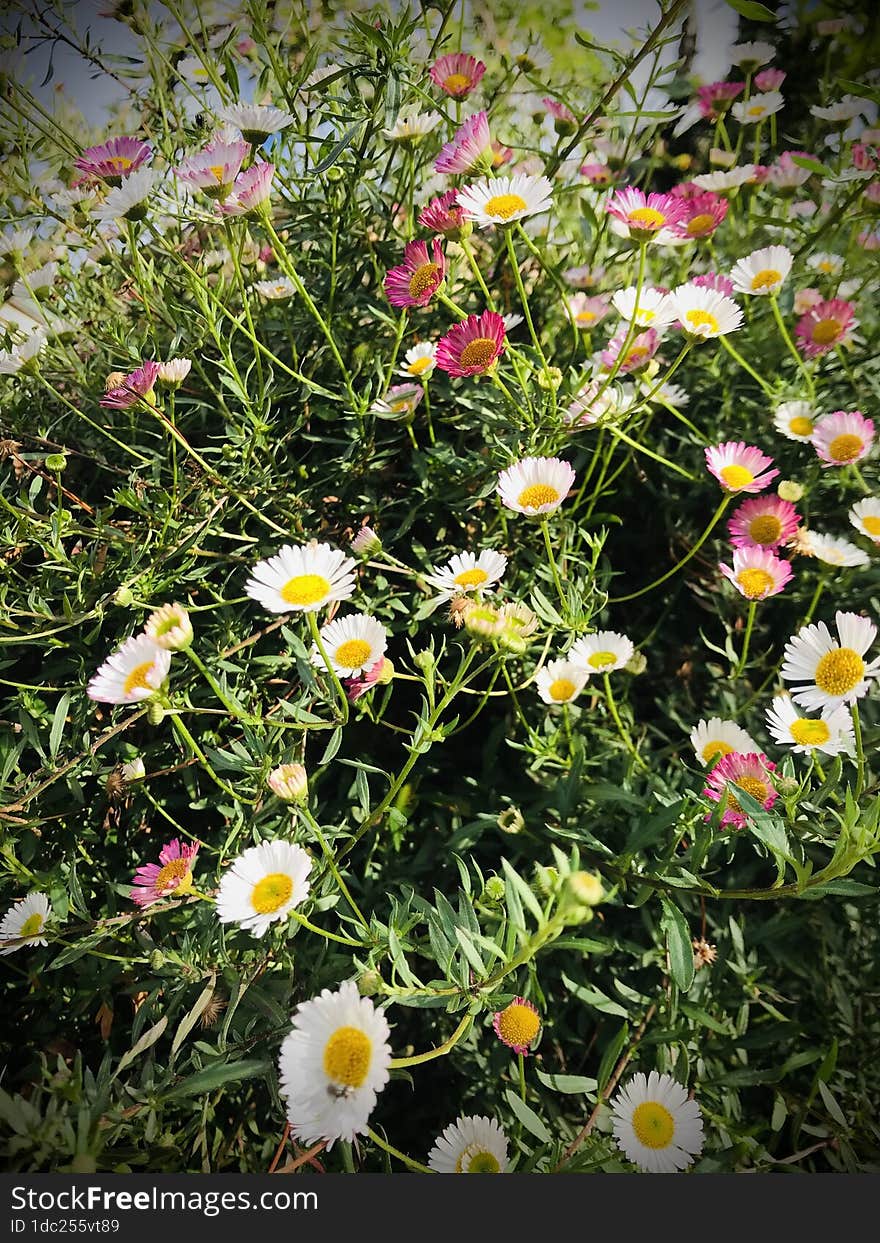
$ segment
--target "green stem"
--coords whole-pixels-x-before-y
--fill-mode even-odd
[[[540,524],[555,587],[563,612],[567,615],[568,607],[567,598],[564,592],[558,570],[550,538],[548,521],[545,517],[541,519]]]
[[[649,768],[637,750],[619,714],[610,683],[610,676],[606,673],[603,677],[608,708],[617,728],[619,734],[626,747],[643,771],[650,772]]]
[[[723,496],[722,500],[702,534],[686,555],[662,576],[635,592],[622,597],[610,598],[608,603],[621,603],[640,597],[665,582],[694,557],[719,521],[728,505],[733,494],[728,493]]]
[[[505,233],[505,240],[509,259],[530,335],[534,346],[540,360],[548,388],[551,394],[555,394],[555,388],[552,381],[547,360],[535,329],[513,241],[511,228],[506,228]]]
[[[306,805],[300,805],[298,809],[306,823],[318,841],[323,853],[329,869],[339,889],[362,926],[368,928],[368,923],[349,891],[336,866],[334,853],[324,837],[316,820]]]
[[[809,394],[809,398],[811,405],[815,403],[815,389],[812,377],[804,359],[796,347],[787,329],[779,307],[776,294],[770,294],[769,299],[775,320],[788,350],[794,359],[806,382]]]
[[[131,447],[118,440],[115,436],[93,420],[75,405],[46,379],[42,372],[38,370],[37,375],[46,388],[77,416],[85,421],[91,428],[110,441],[128,455],[133,457],[143,464],[150,464],[150,459]]]
[[[231,715],[242,721],[251,722],[252,718],[239,707],[226,693],[200,658],[191,647],[183,649],[188,659],[192,662],[202,675],[217,697]]]
[[[772,387],[762,378],[730,343],[727,338],[727,335],[721,335],[718,339],[720,340],[723,347],[738,363],[762,388],[766,395],[771,396],[773,392]]]
[[[456,1045],[463,1035],[467,1032],[473,1021],[473,1015],[467,1014],[461,1021],[451,1036],[440,1045],[424,1053],[404,1058],[392,1058],[389,1064],[391,1069],[400,1069],[422,1064],[429,1061],[446,1055]]]
[[[334,669],[322,640],[314,611],[309,611],[307,615],[310,632],[334,686],[341,707],[341,723],[346,725],[349,715],[349,701],[339,678]]]
[[[865,759],[862,732],[858,704],[853,703],[851,707],[856,749],[857,769],[857,777],[856,800],[860,797],[864,789],[865,781]]]
[[[341,944],[357,947],[361,947],[361,943],[348,937],[339,935],[320,928],[312,923],[304,916],[295,910],[291,910],[290,915],[293,919],[306,929],[323,937]]]
[[[173,728],[190,749],[192,754],[196,758],[218,787],[235,800],[250,805],[254,805],[254,800],[244,798],[237,792],[225,783],[216,773],[208,760],[179,715],[173,713],[170,718]]]
[[[384,1151],[398,1160],[414,1171],[420,1173],[435,1174],[436,1171],[411,1158],[381,1138],[373,1128],[367,1127],[367,1133],[371,1140]]]
[[[757,601],[751,600],[749,606],[742,650],[740,657],[732,673],[732,678],[738,678],[745,670],[748,657],[751,636],[757,608]]]

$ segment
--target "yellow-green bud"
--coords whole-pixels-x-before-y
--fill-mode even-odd
[[[581,870],[570,874],[566,880],[566,888],[567,894],[575,904],[591,907],[600,904],[605,896],[603,885],[600,877],[594,873]]]
[[[154,699],[150,702],[148,707],[147,718],[150,724],[154,726],[161,724],[164,718],[165,712],[164,706],[158,701]]]
[[[361,996],[367,996],[379,994],[384,991],[382,978],[379,972],[374,969],[369,969],[362,973],[357,982],[358,991]]]
[[[149,963],[151,970],[156,971],[161,969],[165,962],[165,956],[160,950],[156,949],[150,955]]]
[[[634,675],[639,675],[643,673],[647,666],[647,660],[644,654],[639,651],[635,651],[626,663],[624,667],[630,673]]]
[[[505,884],[503,880],[500,876],[495,875],[488,878],[483,891],[483,896],[486,901],[493,903],[501,902],[504,897],[505,891]]]
[[[554,867],[535,864],[535,879],[538,886],[545,896],[549,896],[557,890],[559,883],[559,875],[558,870]]]
[[[133,602],[134,596],[130,589],[125,586],[119,587],[114,595],[114,602],[121,607],[129,607]]]
[[[781,480],[777,487],[777,495],[782,499],[796,504],[804,496],[804,489],[802,485],[792,480]]]
[[[499,814],[497,818],[498,827],[504,832],[513,835],[520,833],[525,828],[525,821],[521,811],[518,807],[508,807]]]
[[[558,389],[563,379],[563,373],[558,367],[550,366],[545,370],[543,367],[537,370],[537,381],[540,388],[547,390],[551,389],[555,390]]]
[[[47,469],[56,473],[62,472],[65,468],[68,460],[63,452],[61,453],[54,453],[47,456],[45,460],[45,465]]]

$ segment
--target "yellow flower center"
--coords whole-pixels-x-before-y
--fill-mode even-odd
[[[113,156],[107,158],[104,163],[111,175],[123,175],[132,165],[133,161],[126,157],[122,156]]]
[[[791,735],[797,744],[809,746],[820,746],[830,739],[830,728],[824,720],[812,720],[800,718],[791,723],[790,729]]]
[[[767,799],[770,792],[769,785],[758,778],[750,775],[739,776],[735,780],[735,784],[751,796],[757,801],[763,804]]]
[[[721,469],[720,474],[723,480],[731,490],[738,490],[746,486],[754,481],[755,477],[753,473],[742,465],[734,464],[729,464]]]
[[[486,571],[479,567],[474,568],[464,571],[455,576],[454,580],[457,585],[464,588],[475,587],[482,585],[489,577]]]
[[[577,324],[592,324],[596,319],[596,313],[590,310],[582,310],[575,316]]]
[[[271,873],[262,878],[254,887],[251,896],[251,905],[256,913],[262,915],[275,913],[289,900],[293,891],[293,879],[285,873]]]
[[[717,318],[709,312],[703,309],[695,308],[686,312],[685,317],[686,321],[695,329],[707,327],[713,332],[717,332],[720,326]]]
[[[154,882],[157,893],[163,894],[175,891],[182,893],[188,892],[192,887],[193,880],[189,860],[182,858],[176,858],[165,864],[160,870]]]
[[[340,644],[335,653],[335,660],[338,665],[344,668],[358,668],[365,664],[372,652],[371,644],[362,639],[351,639]]]
[[[859,683],[864,675],[865,663],[859,654],[850,648],[842,647],[823,654],[816,668],[815,681],[818,688],[827,694],[833,696],[844,696],[853,690]]]
[[[606,650],[595,652],[589,656],[587,662],[592,668],[600,670],[616,663],[617,659],[617,655],[611,651]]]
[[[413,273],[410,279],[408,288],[411,297],[416,298],[423,296],[427,292],[435,288],[438,283],[438,279],[440,272],[440,266],[432,261],[419,265]]]
[[[498,1020],[498,1030],[502,1040],[510,1046],[527,1046],[536,1038],[541,1025],[539,1015],[530,1007],[514,1001],[509,1004],[500,1014]]]
[[[315,574],[303,574],[295,576],[287,581],[280,590],[280,595],[285,602],[295,607],[307,607],[315,604],[322,600],[330,593],[331,585],[325,577]]]
[[[628,350],[623,360],[623,365],[635,365],[642,362],[649,356],[650,352],[649,347],[643,345],[635,346]]]
[[[136,689],[153,690],[147,680],[148,676],[153,669],[153,661],[147,661],[139,664],[132,669],[126,677],[124,684],[124,692],[127,696],[132,694]]]
[[[753,519],[749,525],[749,538],[755,543],[761,545],[771,545],[777,543],[782,531],[782,524],[778,517],[772,514],[761,514]]]
[[[25,920],[18,935],[22,938],[34,937],[42,931],[43,916],[36,911]]]
[[[469,367],[487,368],[496,356],[496,343],[493,338],[479,337],[470,341],[463,349],[460,358],[461,366]]]
[[[567,678],[562,677],[554,680],[548,688],[548,692],[551,698],[556,702],[566,702],[576,693],[576,684]]]
[[[635,209],[628,214],[627,220],[630,225],[643,230],[655,231],[662,227],[666,219],[665,215],[657,209],[645,206]]]
[[[501,1172],[499,1162],[492,1153],[482,1148],[477,1144],[471,1144],[463,1152],[457,1163],[456,1172],[472,1174],[497,1174]]]
[[[360,1029],[350,1026],[343,1026],[334,1031],[325,1045],[323,1059],[323,1067],[326,1075],[333,1082],[354,1089],[361,1087],[366,1079],[370,1067],[372,1047],[369,1037]]]
[[[861,519],[862,526],[871,537],[880,536],[880,516],[867,515]]]
[[[485,203],[484,209],[487,215],[504,220],[509,220],[516,213],[527,209],[527,201],[517,194],[510,193],[494,196]]]
[[[692,236],[697,235],[711,228],[714,224],[714,216],[709,213],[700,213],[691,218],[687,225],[686,232]]]
[[[425,355],[414,360],[409,364],[407,369],[409,374],[417,376],[423,375],[433,364],[433,358],[429,355]]]
[[[754,600],[763,597],[774,586],[774,580],[771,574],[765,570],[758,568],[748,568],[741,571],[737,576],[737,582],[743,594],[748,598]]]
[[[754,117],[759,118],[765,116],[765,107],[762,105],[754,105],[748,108],[748,115]]]
[[[225,166],[221,164],[220,165],[210,166],[209,170],[214,177],[218,185],[222,185],[224,182]]]
[[[716,757],[722,757],[733,752],[734,748],[729,744],[720,740],[710,740],[705,745],[701,753],[701,757],[707,764]]]
[[[752,291],[757,291],[768,289],[782,281],[782,274],[778,270],[772,269],[761,269],[752,277],[751,286]]]
[[[818,269],[825,274],[831,274],[834,270],[834,266],[829,260],[821,260],[818,265]]]
[[[444,89],[451,95],[455,95],[467,90],[470,84],[470,80],[465,74],[457,73],[453,73],[444,79],[443,84]]]
[[[522,490],[518,498],[518,504],[524,508],[532,508],[536,509],[544,505],[553,504],[560,500],[559,491],[547,484],[533,484]]]
[[[813,327],[812,332],[812,342],[822,345],[830,344],[836,340],[840,334],[842,327],[840,321],[835,318],[831,318],[818,321]]]
[[[672,1114],[659,1102],[647,1101],[638,1105],[633,1112],[631,1123],[637,1139],[644,1147],[655,1150],[667,1148],[671,1144],[675,1131],[675,1123]]]
[[[813,431],[813,420],[805,416],[796,416],[790,420],[789,425],[790,430],[794,435],[807,437],[811,435]]]
[[[834,461],[849,462],[856,460],[862,452],[864,446],[861,437],[851,433],[841,433],[830,442],[828,451],[830,456]]]

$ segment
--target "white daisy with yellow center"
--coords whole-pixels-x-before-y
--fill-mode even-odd
[[[867,693],[880,668],[880,659],[865,660],[866,653],[876,637],[877,628],[873,622],[854,613],[838,611],[835,616],[837,639],[833,638],[826,624],[822,622],[804,627],[786,645],[781,672],[783,681],[800,684],[793,687],[791,693],[794,700],[808,710],[823,710],[855,702]]]
[[[546,177],[520,174],[514,176],[486,179],[461,189],[457,193],[458,204],[463,210],[464,217],[481,228],[509,225],[520,219],[547,211],[552,205],[552,185]]]
[[[222,923],[236,923],[257,937],[262,937],[273,922],[285,919],[293,909],[304,901],[309,892],[308,878],[312,864],[311,858],[302,848],[281,839],[263,842],[244,851],[223,874],[216,899],[217,916]]]
[[[439,600],[449,599],[456,595],[467,594],[492,588],[503,576],[508,565],[507,556],[492,550],[483,550],[479,555],[469,552],[455,554],[441,569],[427,576],[425,581],[437,591]]]
[[[873,497],[867,497],[854,505],[849,512],[849,520],[855,528],[870,539],[876,544],[880,544],[880,499]]]
[[[320,633],[321,643],[336,674],[341,677],[352,677],[373,667],[384,655],[387,645],[387,632],[384,626],[374,618],[364,613],[356,613],[333,620],[322,627]],[[316,645],[312,653],[312,663],[318,668],[326,668],[323,655]]]
[[[317,611],[331,602],[348,599],[354,592],[356,562],[328,544],[313,541],[305,545],[286,545],[274,556],[255,565],[245,587],[246,594],[256,600],[269,612],[278,613]]]
[[[504,1132],[496,1120],[483,1116],[460,1116],[446,1128],[436,1141],[428,1157],[428,1166],[438,1173],[458,1174],[463,1173],[505,1173],[508,1166],[508,1143]]]
[[[669,310],[666,294],[652,287],[642,289],[636,298],[637,290],[634,285],[614,292],[611,302],[622,318],[641,327],[651,327],[658,328],[669,323],[674,317]]]
[[[630,638],[616,632],[600,631],[583,637],[575,641],[568,654],[569,661],[578,666],[589,676],[608,673],[623,668],[634,654],[634,646]]]
[[[614,1137],[625,1156],[645,1172],[660,1173],[675,1173],[690,1165],[703,1148],[703,1125],[699,1105],[688,1097],[686,1089],[669,1075],[651,1071],[649,1075],[638,1073],[619,1091],[611,1103]]]
[[[0,956],[8,955],[26,946],[47,945],[49,941],[42,935],[50,915],[50,906],[48,896],[39,892],[32,892],[12,906],[0,923]]]
[[[774,698],[766,713],[767,729],[777,744],[792,747],[793,751],[807,754],[817,750],[829,755],[835,755],[841,752],[851,754],[854,748],[854,731],[849,711],[843,706],[831,709],[817,718],[809,718],[799,713],[789,695],[783,694]]]
[[[293,1137],[308,1145],[324,1140],[330,1148],[336,1140],[352,1141],[356,1135],[365,1133],[378,1094],[388,1081],[391,1057],[388,1020],[369,998],[360,996],[355,982],[347,981],[335,992],[325,988],[319,996],[299,1005],[293,1017],[293,1027],[280,1048],[279,1078]]]
[[[568,463],[556,458],[528,457],[516,463],[499,474],[497,489],[503,503],[511,510],[531,516],[545,515],[555,511],[565,499],[575,480],[575,472]]]
[[[852,541],[820,532],[806,531],[802,551],[828,564],[842,568],[863,567],[870,564],[870,557]]]
[[[723,194],[738,188],[752,180],[756,171],[756,167],[753,163],[745,165],[733,167],[729,169],[705,174],[698,174],[692,180],[699,188]]]
[[[711,767],[726,755],[735,752],[741,754],[759,753],[760,749],[748,733],[734,722],[716,717],[700,720],[690,733],[690,741],[698,761],[703,767]]]
[[[571,702],[578,696],[586,684],[588,676],[581,666],[569,660],[561,659],[552,661],[540,669],[535,678],[535,684],[542,702],[551,705],[558,705]]]
[[[141,634],[128,639],[100,666],[86,688],[88,696],[98,702],[121,704],[135,703],[155,696],[168,676],[172,654],[145,635]]]
[[[838,275],[843,269],[844,261],[841,256],[825,252],[820,252],[808,257],[806,261],[808,267],[825,276]]]
[[[677,321],[685,333],[695,341],[715,338],[736,331],[742,326],[743,312],[732,299],[713,289],[688,282],[679,286],[668,295],[666,304],[670,313],[670,318]]]
[[[436,358],[436,343],[430,342],[421,342],[411,347],[406,351],[403,364],[396,369],[396,373],[410,378],[421,379],[427,379],[435,368]]]
[[[778,406],[774,415],[774,425],[779,432],[789,440],[810,444],[818,411],[807,401],[801,400],[796,400],[782,403]]]
[[[730,278],[738,292],[751,295],[767,296],[776,293],[780,289],[791,271],[793,259],[792,251],[780,244],[756,250],[736,263],[730,273]]]
[[[758,123],[779,112],[784,107],[784,98],[778,90],[761,93],[757,93],[747,100],[734,103],[732,109],[733,116],[742,124],[753,124]]]
[[[285,277],[280,277],[273,280],[264,280],[255,282],[254,288],[259,295],[269,300],[286,300],[294,296],[296,289],[292,281]]]

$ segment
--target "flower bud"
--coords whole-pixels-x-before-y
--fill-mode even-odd
[[[48,455],[45,459],[45,465],[47,469],[53,472],[58,473],[62,472],[66,467],[67,461],[66,455],[63,453],[55,453]]]
[[[545,369],[542,367],[537,370],[537,381],[540,388],[547,390],[552,389],[557,390],[562,382],[563,374],[560,368],[554,366],[550,366]]]
[[[581,870],[570,874],[566,879],[566,895],[575,904],[588,907],[592,907],[601,903],[605,895],[601,879],[597,874]]]
[[[535,881],[538,887],[547,898],[558,889],[560,879],[558,870],[554,867],[535,864]]]
[[[193,638],[193,628],[187,611],[180,604],[164,604],[149,616],[143,631],[158,647],[171,651],[182,650],[190,646]]]
[[[351,549],[353,553],[366,559],[373,556],[382,550],[382,542],[376,532],[368,525],[363,525],[351,541]]]
[[[165,956],[160,950],[156,949],[150,954],[149,965],[152,971],[157,971],[161,969],[165,962]]]
[[[495,875],[488,878],[484,887],[483,894],[483,899],[491,903],[499,903],[503,900],[505,892],[505,884],[503,879],[499,876]]]
[[[304,803],[308,797],[308,778],[306,770],[303,765],[295,763],[281,765],[272,771],[267,780],[268,785],[278,798],[286,802]]]
[[[647,660],[644,654],[639,651],[634,651],[633,654],[624,666],[627,672],[637,676],[642,674],[647,667]]]
[[[777,487],[777,495],[783,500],[795,503],[802,499],[804,492],[803,486],[792,480],[781,480]]]
[[[434,653],[427,648],[415,654],[413,658],[413,664],[425,674],[429,675],[433,672],[436,662]]]
[[[379,994],[384,992],[384,983],[380,973],[374,969],[368,969],[361,974],[357,981],[357,985],[358,991],[361,996],[369,996]]]
[[[501,812],[497,818],[497,822],[499,829],[504,832],[513,835],[520,833],[525,827],[525,821],[521,811],[518,807],[508,807]]]
[[[190,372],[192,364],[191,359],[181,358],[175,358],[159,364],[158,379],[168,387],[177,388],[184,380]]]
[[[122,607],[129,607],[132,603],[134,599],[134,595],[129,588],[125,586],[121,586],[117,590],[113,597],[114,603]]]

